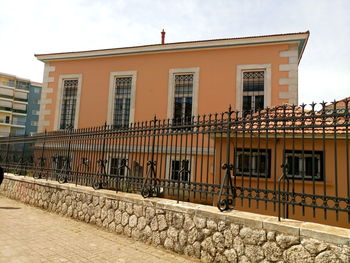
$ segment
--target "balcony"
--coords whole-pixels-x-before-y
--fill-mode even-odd
[[[14,102],[23,103],[27,104],[28,103],[28,99],[22,98],[16,98],[15,96],[14,101]]]
[[[22,90],[29,91],[29,87],[30,83],[26,82],[17,81],[16,84],[15,88],[18,89]]]
[[[25,127],[26,123],[25,121],[14,121],[10,124],[12,124],[12,126],[23,127]]]
[[[21,91],[19,91],[15,90],[14,95],[14,100],[19,102],[23,102],[22,103],[24,102],[27,103],[28,101],[28,93]]]
[[[3,86],[8,87],[15,88],[15,86],[16,86],[14,81],[9,81],[11,80],[7,81],[0,81],[0,85]]]
[[[12,109],[12,112],[15,114],[25,114],[26,116],[27,112],[28,111],[24,110],[16,109]]]
[[[0,89],[0,97],[8,96],[9,97],[13,98],[14,94],[14,90],[13,89],[1,88]]]
[[[10,120],[8,119],[0,119],[0,124],[10,124]]]
[[[12,108],[8,107],[1,107],[0,105],[0,111],[5,112],[10,112],[11,113],[12,112]]]

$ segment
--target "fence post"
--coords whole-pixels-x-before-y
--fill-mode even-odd
[[[8,165],[9,155],[8,157],[9,153],[10,147],[11,134],[9,134],[7,147],[5,161],[5,165],[8,172]]]
[[[41,173],[42,175],[43,171],[45,165],[44,154],[45,150],[45,146],[46,140],[47,130],[45,129],[44,135],[44,139],[43,142],[41,155],[40,160]],[[45,172],[46,176],[46,180],[48,180],[48,170],[46,174]]]
[[[234,200],[236,196],[235,190],[232,181],[231,174],[231,170],[233,170],[233,166],[230,162],[231,152],[230,150],[231,134],[232,116],[233,112],[230,104],[228,111],[224,113],[228,115],[227,119],[226,144],[226,161],[227,162],[222,165],[222,169],[225,170],[225,174],[220,187],[217,206],[220,211],[224,211],[230,209],[230,206],[234,204]],[[223,195],[225,195],[224,199]]]
[[[147,162],[148,170],[146,176],[146,178],[144,178],[141,190],[141,195],[145,198],[150,197],[154,195],[154,192],[158,197],[159,193],[159,187],[157,184],[156,172],[155,169],[156,163],[154,160],[155,143],[156,127],[157,118],[155,116],[152,122],[154,123],[153,128],[152,140],[151,153],[151,158],[152,159]]]

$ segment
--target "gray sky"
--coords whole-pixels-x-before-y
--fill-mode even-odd
[[[166,29],[166,42],[172,42],[219,38],[223,38],[294,32],[310,30],[311,35],[299,68],[299,102],[309,103],[341,99],[350,95],[350,0],[217,0],[86,0],[0,0],[1,11],[0,20],[0,71],[41,82],[43,74],[43,63],[35,59],[34,54],[120,47],[159,43],[161,29]]]

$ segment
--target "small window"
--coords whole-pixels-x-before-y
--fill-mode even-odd
[[[75,116],[77,99],[78,83],[78,79],[66,79],[64,80],[63,81],[63,92],[61,114],[60,129],[67,129],[74,128]]]
[[[10,116],[6,116],[5,119],[5,123],[9,124],[10,122]]]
[[[128,160],[123,158],[111,158],[110,173],[112,175],[117,175],[123,177],[126,175],[126,167],[128,163]]]
[[[116,127],[123,127],[128,126],[129,122],[130,114],[131,89],[132,81],[132,77],[117,77],[115,80],[115,91],[114,106],[113,125]]]
[[[239,176],[263,177],[270,178],[270,161],[271,151],[264,149],[256,150],[258,149],[250,149],[244,148],[246,149],[236,149],[235,154],[235,159],[236,175]]]
[[[36,87],[34,89],[34,93],[39,94],[40,94],[41,89]]]
[[[185,74],[183,75],[175,75],[175,84],[174,107],[174,117],[173,115],[175,125],[187,124],[191,122],[192,112],[193,102],[192,104],[193,96],[193,84],[194,74]]]
[[[286,161],[286,165],[287,177],[297,179],[312,180],[319,181],[323,180],[323,152],[319,151],[313,151],[315,152],[309,151],[291,151],[287,150],[285,154]]]
[[[243,72],[243,106],[242,110],[243,112],[243,116],[264,109],[264,71],[250,71],[246,72]]]
[[[71,161],[70,159],[69,161],[67,156],[54,156],[52,157],[53,161],[54,168],[58,170],[65,169],[70,169],[71,165]]]
[[[189,160],[185,160],[179,161],[181,160],[171,160],[171,180],[179,181],[177,180],[184,181],[189,181],[190,177],[190,162]]]

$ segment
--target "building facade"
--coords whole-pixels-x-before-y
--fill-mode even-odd
[[[309,36],[309,32],[226,39],[186,42],[111,49],[35,55],[45,64],[39,123],[39,131],[90,127],[106,123],[119,127],[138,121],[151,120],[156,114],[159,119],[165,118],[174,119],[224,111],[230,104],[235,109],[244,113],[286,103],[298,104],[298,66]]]
[[[29,94],[28,101],[29,101],[27,110],[26,127],[25,133],[28,134],[32,134],[37,132],[38,130],[38,124],[40,109],[40,103],[41,95],[42,83],[32,82],[31,83],[29,87]]]
[[[30,80],[19,78],[13,75],[11,75],[0,73],[0,132],[1,136],[12,136],[23,135],[25,132],[26,119],[27,113],[28,99]]]
[[[3,73],[0,73],[0,136],[18,136],[37,131],[40,104],[41,88],[41,83],[32,82],[28,79],[20,78],[16,76]]]

